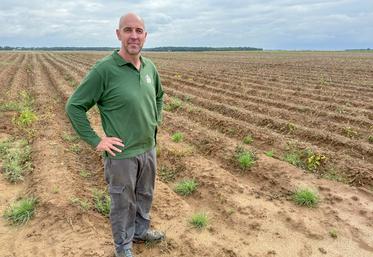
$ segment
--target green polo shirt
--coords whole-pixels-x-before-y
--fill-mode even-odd
[[[119,55],[116,50],[112,54],[97,62],[83,80],[80,85],[70,97],[67,102],[66,107],[66,111],[73,127],[82,139],[89,143],[92,147],[96,147],[101,139],[92,128],[87,118],[86,112],[97,103],[100,113],[103,129],[107,137],[117,137],[123,140],[124,147],[115,146],[123,151],[121,153],[115,152],[116,156],[114,157],[107,153],[104,155],[113,159],[120,159],[129,158],[143,153],[155,146],[156,129],[161,120],[161,115],[163,103],[163,91],[159,75],[154,64],[148,59],[144,57],[140,57],[141,63],[141,67],[139,71],[130,63],[126,61]]]

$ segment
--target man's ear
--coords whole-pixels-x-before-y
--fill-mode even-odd
[[[120,30],[118,29],[116,29],[116,33],[118,40],[122,40],[120,38]]]

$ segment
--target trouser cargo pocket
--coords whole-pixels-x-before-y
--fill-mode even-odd
[[[120,210],[128,208],[128,200],[125,194],[126,187],[125,186],[117,185],[110,185],[109,187],[109,191],[111,198],[111,211],[120,209]]]

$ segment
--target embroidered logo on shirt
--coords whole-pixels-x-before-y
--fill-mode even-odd
[[[147,73],[145,77],[147,83],[150,84],[151,82],[151,78]]]

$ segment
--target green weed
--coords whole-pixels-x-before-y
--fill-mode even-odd
[[[80,148],[79,144],[73,144],[69,146],[69,151],[74,152],[72,153],[79,154],[81,152],[81,148]]]
[[[202,229],[206,227],[208,224],[208,217],[206,213],[197,213],[193,215],[192,216],[189,222],[194,227],[198,229]]]
[[[21,111],[22,107],[19,103],[15,102],[6,102],[8,103],[1,104],[0,107],[0,111]]]
[[[89,171],[85,170],[81,170],[79,173],[80,176],[84,178],[87,178],[92,176],[92,175]]]
[[[324,155],[317,153],[313,152],[311,149],[307,149],[305,150],[305,154],[306,160],[305,158],[306,169],[309,171],[313,171],[317,170],[320,166],[321,165],[326,161],[326,157]]]
[[[62,139],[65,141],[72,143],[77,143],[79,140],[80,139],[79,136],[70,134],[66,132],[64,132],[62,136]]]
[[[185,196],[191,195],[197,188],[198,184],[197,183],[194,179],[186,179],[188,180],[184,180],[177,183],[174,189],[174,191],[180,195]]]
[[[302,165],[301,156],[299,152],[289,152],[291,153],[286,153],[284,157],[284,161],[288,162],[288,163],[298,167],[301,167]]]
[[[5,141],[0,142],[0,157],[2,160],[7,153],[11,143],[9,139],[7,140],[3,140]]]
[[[275,150],[270,150],[266,152],[265,151],[265,155],[269,157],[273,157],[275,152],[273,151]]]
[[[14,118],[14,123],[19,126],[25,128],[23,127],[28,127],[32,125],[37,119],[37,117],[35,113],[31,110],[27,108],[23,110]]]
[[[172,111],[171,112],[176,110],[182,107],[182,102],[179,98],[175,97],[171,97],[171,98],[168,104],[165,105],[164,110],[168,111]]]
[[[319,197],[317,193],[309,189],[305,188],[300,188],[295,191],[293,195],[293,201],[297,204],[303,206],[310,207],[314,207],[318,204],[319,200]]]
[[[373,135],[370,135],[368,138],[368,142],[371,143],[373,143]]]
[[[255,153],[250,151],[244,150],[241,146],[237,146],[235,152],[235,157],[239,167],[244,170],[250,169],[255,163],[256,159]]]
[[[296,129],[296,125],[290,122],[286,124],[286,129],[288,133],[293,133]]]
[[[55,194],[59,193],[60,191],[59,187],[55,185],[52,187],[52,193]]]
[[[344,130],[343,131],[346,136],[350,138],[356,138],[358,136],[358,132],[351,127],[346,127],[342,129]]]
[[[106,191],[98,190],[93,190],[93,199],[95,207],[96,210],[103,215],[107,217],[109,217],[111,205],[111,200],[110,196]]]
[[[11,204],[5,211],[4,216],[7,220],[13,224],[17,225],[21,225],[26,223],[31,219],[34,214],[37,203],[37,198],[31,197],[27,198],[21,199]]]
[[[248,135],[243,138],[243,143],[245,144],[249,144],[253,143],[253,139],[251,135]]]
[[[346,182],[346,178],[333,169],[328,169],[322,176],[323,178],[339,182],[343,182],[344,183]]]
[[[175,170],[166,166],[161,166],[159,170],[158,175],[161,181],[164,182],[169,182],[175,180],[176,176],[178,172]]]
[[[23,180],[25,173],[32,170],[31,161],[31,149],[26,140],[21,140],[19,141],[14,141],[9,143],[8,147],[3,147],[2,152],[2,157],[3,161],[2,165],[3,167],[3,171],[5,178],[9,180],[10,182],[15,183]]]
[[[71,197],[70,200],[71,204],[72,204],[79,207],[83,210],[85,211],[89,210],[91,206],[90,202],[86,199],[81,199],[77,197]]]
[[[177,143],[183,140],[184,136],[183,133],[179,132],[174,133],[171,137],[172,141]]]
[[[331,229],[329,232],[329,234],[332,238],[336,239],[338,237],[337,232],[335,229]]]
[[[303,169],[308,171],[315,172],[319,170],[326,162],[327,158],[323,155],[315,152],[311,149],[306,148],[308,149],[301,150],[294,148],[288,152],[284,154],[283,160],[295,166]]]

